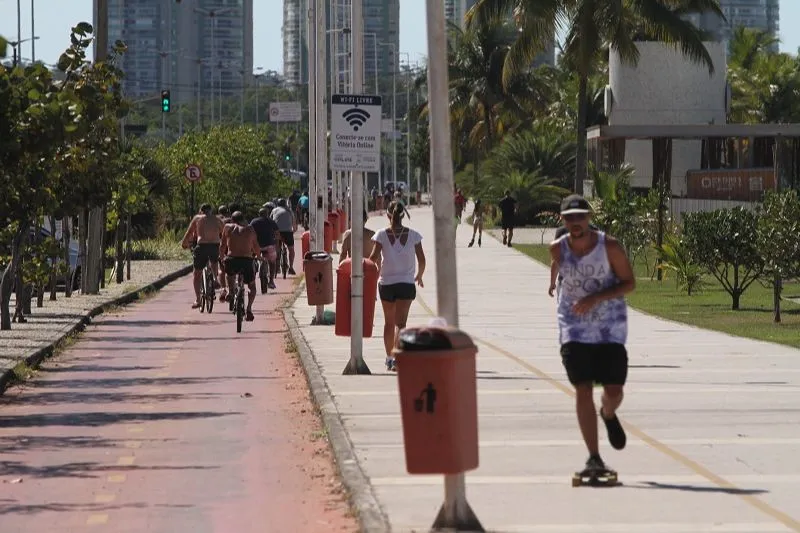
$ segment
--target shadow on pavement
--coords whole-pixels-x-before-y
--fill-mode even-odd
[[[27,390],[27,394],[16,403],[24,405],[46,406],[51,405],[80,404],[107,404],[165,402],[184,400],[213,400],[227,395],[216,393],[189,393],[185,394],[175,393],[155,393],[151,394],[125,393],[121,392],[111,393],[92,392],[86,393],[72,391],[64,392],[47,392],[37,391],[33,388]]]
[[[175,325],[191,325],[206,326],[215,324],[219,324],[231,320],[226,317],[226,321],[221,319],[214,321],[208,320],[204,321],[200,320],[140,320],[112,319],[100,320],[92,324],[99,327],[112,326],[120,326],[127,327],[131,326],[144,327],[153,327]],[[215,316],[214,314],[209,316]]]
[[[640,485],[633,486],[636,488],[673,490],[703,493],[720,493],[734,495],[751,495],[768,493],[770,491],[763,489],[744,489],[724,487],[687,485],[679,484],[665,484],[651,481],[647,481]]]
[[[115,366],[93,365],[76,365],[68,367],[42,367],[38,370],[43,374],[52,373],[77,372],[99,372],[122,371],[136,371],[160,369],[162,367],[152,366]]]
[[[95,478],[108,472],[164,471],[203,470],[211,470],[218,469],[218,466],[201,466],[197,465],[179,466],[121,466],[105,464],[94,462],[76,462],[57,465],[30,465],[17,461],[0,461],[0,476],[17,476],[23,479],[30,478],[38,479],[59,478]]]
[[[124,448],[126,443],[133,440],[143,443],[154,441],[161,442],[169,442],[175,439],[111,439],[88,436],[63,436],[59,437],[49,436],[16,435],[14,436],[0,437],[0,449],[4,454],[23,453],[29,451],[36,451],[40,452],[61,450],[67,448],[97,449],[104,448]]]
[[[99,512],[126,509],[146,508],[148,504],[142,503],[134,503],[117,505],[93,504],[54,503],[25,505],[24,504],[11,503],[6,505],[0,503],[0,515],[10,515],[14,514],[23,515],[32,515],[45,512],[90,512],[95,513]],[[18,500],[7,500],[6,501],[15,502]]]
[[[0,428],[61,426],[74,427],[96,427],[122,423],[173,420],[171,421],[190,420],[204,418],[215,418],[234,415],[241,415],[241,412],[230,412],[226,413],[205,411],[197,412],[179,412],[137,413],[126,412],[114,413],[100,412],[78,413],[40,414],[32,414],[16,416],[0,416]]]
[[[143,386],[190,385],[230,380],[262,380],[279,379],[279,376],[218,376],[216,377],[178,377],[156,378],[114,378],[92,379],[60,379],[46,380],[36,383],[35,388],[40,389],[55,389],[62,388],[75,389],[99,387],[104,389]]]

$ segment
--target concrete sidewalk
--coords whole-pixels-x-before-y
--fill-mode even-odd
[[[467,474],[467,497],[486,530],[512,532],[581,532],[800,531],[800,456],[797,451],[800,440],[800,354],[798,350],[702,330],[630,312],[629,383],[620,415],[629,433],[628,447],[619,453],[609,447],[601,424],[601,454],[618,472],[623,486],[607,490],[571,487],[570,477],[587,459],[575,418],[573,399],[558,353],[554,301],[547,296],[548,269],[485,234],[482,248],[467,248],[472,227],[460,225],[457,240],[460,325],[478,345],[478,377],[480,429],[480,468]],[[406,474],[396,377],[385,372],[381,337],[383,317],[378,303],[374,338],[365,339],[365,356],[373,376],[341,376],[349,354],[349,338],[336,337],[331,326],[310,326],[315,309],[306,305],[304,295],[292,307],[300,332],[313,353],[318,387],[324,383],[333,399],[321,406],[328,421],[341,419],[347,438],[337,438],[335,427],[331,432],[345,477],[364,518],[367,531],[382,531],[381,514],[395,532],[428,531],[443,499],[442,476],[413,476]],[[424,286],[412,308],[409,325],[427,324],[436,306],[433,219],[429,209],[414,209],[409,225],[423,233],[428,263]],[[368,226],[374,229],[384,225],[385,218],[370,220]],[[356,465],[341,451],[350,446]]]

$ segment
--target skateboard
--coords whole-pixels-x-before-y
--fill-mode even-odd
[[[619,484],[617,472],[606,468],[602,468],[600,469],[585,469],[582,471],[574,473],[572,480],[572,487],[578,487],[583,485],[596,486],[614,486]]]

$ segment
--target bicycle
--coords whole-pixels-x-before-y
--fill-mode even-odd
[[[210,315],[212,313],[215,300],[215,281],[213,272],[208,263],[203,270],[203,281],[201,291],[201,299],[200,312],[203,313],[207,310]]]
[[[229,309],[236,315],[237,333],[240,333],[242,329],[242,324],[245,313],[245,294],[243,278],[242,274],[237,274],[235,278],[236,289],[233,298],[229,298]]]
[[[278,264],[282,274],[284,280],[286,278],[289,267],[289,254],[288,247],[283,239],[280,240],[278,255]]]

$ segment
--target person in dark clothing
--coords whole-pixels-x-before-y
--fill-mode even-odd
[[[503,232],[503,244],[511,248],[513,235],[516,210],[517,200],[516,200],[510,196],[510,191],[506,190],[503,198],[499,201],[498,205],[501,211],[501,225]]]
[[[271,208],[266,205],[259,210],[259,216],[251,221],[249,225],[255,230],[262,258],[267,261],[269,270],[269,276],[268,288],[275,289],[274,279],[277,271],[277,252],[276,245],[278,233],[278,227],[271,217]]]

